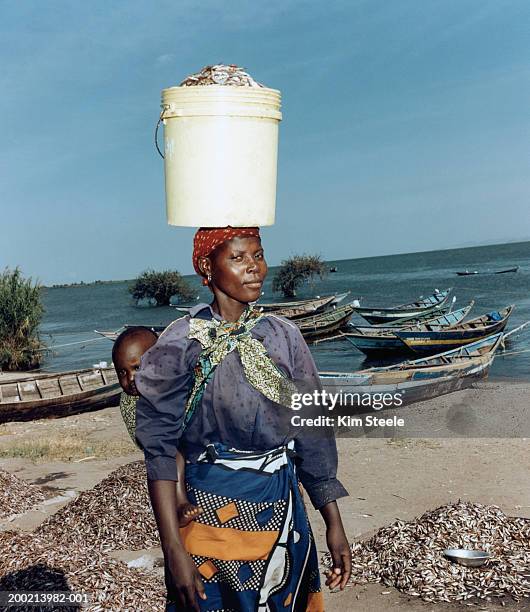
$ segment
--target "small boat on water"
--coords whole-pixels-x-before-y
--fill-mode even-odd
[[[513,304],[499,311],[494,311],[446,329],[432,331],[424,330],[417,331],[397,330],[395,335],[411,350],[415,352],[431,354],[460,347],[504,330],[514,309]]]
[[[349,341],[359,350],[370,356],[376,354],[410,352],[408,346],[396,335],[396,331],[437,331],[445,329],[450,329],[462,322],[474,305],[473,301],[465,307],[446,313],[424,321],[406,324],[398,328],[391,327],[358,326],[348,325],[347,331],[342,331],[337,338],[343,338]]]
[[[109,367],[43,374],[37,374],[15,379],[9,379],[3,383],[0,377],[0,423],[16,421],[25,421],[44,418],[58,418],[119,404],[121,389],[114,368]]]
[[[405,317],[409,318],[434,312],[442,307],[448,299],[451,290],[450,288],[442,291],[437,291],[425,298],[420,298],[416,301],[386,308],[360,307],[356,307],[354,311],[371,324],[387,323]]]
[[[489,270],[481,271],[475,270],[471,271],[467,270],[463,271],[458,271],[455,273],[459,276],[465,276],[483,274],[497,274],[516,273],[519,269],[519,265],[511,268],[498,270]]]
[[[324,390],[330,393],[340,393],[342,397],[342,406],[348,408],[348,415],[356,408],[358,413],[374,411],[373,402],[365,402],[366,398],[379,398],[384,394],[400,394],[400,404],[405,405],[432,398],[468,387],[472,382],[486,377],[493,361],[495,353],[503,338],[503,333],[498,333],[463,347],[432,356],[414,360],[405,361],[395,365],[371,368],[354,372],[318,372]],[[397,404],[387,408],[398,408]]]
[[[350,303],[325,312],[302,318],[293,321],[299,328],[306,340],[310,341],[319,338],[337,331],[346,325],[352,316],[355,308]]]

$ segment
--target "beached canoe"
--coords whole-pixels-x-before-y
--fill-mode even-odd
[[[332,334],[345,326],[353,315],[354,308],[350,303],[349,304],[318,314],[298,319],[293,321],[299,328],[306,340],[311,341],[329,334]]]
[[[335,300],[337,296],[334,295],[314,300],[307,304],[303,304],[295,306],[287,306],[279,308],[273,310],[269,309],[263,312],[271,313],[291,319],[296,319],[325,311],[332,306],[331,305]],[[259,304],[256,304],[256,308],[260,308]]]
[[[345,305],[341,307],[331,308],[315,314],[307,314],[303,317],[295,317],[293,322],[297,324],[301,330],[304,337],[321,337],[322,335],[336,331],[347,324],[353,313],[353,306],[349,305]],[[98,334],[114,341],[123,330],[131,326],[127,324],[118,330],[110,331],[105,331],[93,330]],[[167,327],[162,325],[150,325],[149,328],[156,333],[159,334]],[[266,315],[285,316],[281,312],[267,312]]]
[[[24,421],[45,418],[58,418],[119,404],[121,390],[114,367],[79,370],[75,371],[33,375],[4,382],[0,379],[0,423],[15,421]]]
[[[370,325],[370,327],[382,329],[397,329],[412,324],[421,324],[427,320],[450,313],[456,300],[456,296],[454,296],[451,303],[447,302],[434,310],[428,309],[427,311],[411,316],[402,317],[381,323]]]
[[[326,306],[335,306],[342,301],[351,292],[347,291],[339,294],[335,294],[328,296],[322,296],[301,300],[289,301],[273,303],[262,303],[258,301],[254,304],[257,308],[261,308],[263,312],[268,312],[277,311],[281,309],[288,308],[305,307],[309,308],[308,313],[315,304],[324,299],[331,298],[333,299]]]
[[[324,390],[330,393],[340,393],[342,397],[342,406],[347,408],[349,414],[354,413],[373,412],[374,399],[381,398],[381,394],[400,394],[401,406],[432,398],[468,387],[472,383],[487,376],[497,350],[504,335],[499,333],[460,348],[428,357],[412,360],[389,366],[371,368],[354,372],[318,372]],[[399,406],[395,404],[387,407],[391,409]]]
[[[504,330],[514,309],[513,304],[499,311],[493,311],[481,316],[459,324],[451,328],[434,331],[422,330],[418,331],[396,330],[396,336],[412,350],[419,353],[432,354],[442,351],[455,349]]]
[[[255,307],[260,309],[264,312],[269,312],[292,309],[300,310],[301,315],[314,313],[326,308],[335,306],[343,300],[351,292],[347,291],[340,294],[336,294],[301,300],[289,301],[273,303],[261,303],[258,301],[254,303]],[[181,312],[189,312],[193,305],[171,305]],[[280,313],[280,316],[285,316]]]
[[[473,307],[473,301],[465,307],[426,320],[422,323],[417,322],[406,324],[399,328],[391,327],[358,326],[348,325],[347,331],[341,331],[338,337],[349,341],[359,350],[368,355],[409,352],[409,347],[396,335],[396,331],[437,331],[445,329],[450,329],[462,322]]]
[[[409,318],[412,317],[429,314],[442,307],[448,299],[451,290],[450,288],[442,291],[437,291],[425,298],[421,298],[413,302],[402,304],[392,307],[385,308],[363,307],[356,307],[354,311],[371,324],[387,323],[405,317]]]
[[[273,313],[291,319],[299,318],[327,310],[336,307],[351,292],[347,291],[340,294],[336,294],[303,300],[272,303],[261,303],[257,302],[254,304],[256,308],[261,310],[266,313]],[[193,306],[189,306],[171,305],[181,312],[189,312]]]

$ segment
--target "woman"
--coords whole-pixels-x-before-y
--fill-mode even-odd
[[[165,330],[154,347],[145,354],[135,380],[141,396],[137,408],[137,438],[144,449],[150,497],[159,531],[166,566],[167,610],[210,610],[235,611],[260,610],[323,611],[315,546],[298,485],[299,480],[326,523],[328,543],[334,566],[325,583],[331,588],[344,588],[351,571],[350,551],[335,500],[348,494],[336,478],[337,454],[332,430],[319,433],[291,427],[287,396],[298,389],[320,388],[315,364],[297,326],[279,317],[263,315],[250,305],[259,298],[267,270],[258,228],[228,228],[199,229],[194,240],[193,265],[215,296],[211,305],[199,304]],[[186,484],[190,502],[200,505],[204,513],[179,532],[176,510],[175,481],[175,456],[178,448],[186,458]]]

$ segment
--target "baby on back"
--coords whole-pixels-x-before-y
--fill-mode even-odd
[[[140,366],[141,356],[157,342],[157,333],[146,327],[139,326],[128,328],[118,336],[113,346],[112,358],[119,382],[123,390],[120,401],[120,411],[129,434],[134,442],[138,445],[135,434],[136,424],[136,404],[139,394],[135,384],[135,375]],[[201,508],[189,502],[186,491],[185,482],[185,461],[183,455],[177,451],[176,460],[178,482],[176,483],[177,505],[177,510],[180,526],[183,527],[203,512]]]

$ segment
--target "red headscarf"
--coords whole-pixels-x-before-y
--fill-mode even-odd
[[[198,275],[202,275],[198,265],[199,258],[209,256],[215,248],[224,242],[235,237],[255,237],[260,238],[259,227],[234,227],[228,226],[217,228],[199,228],[194,237],[193,247],[193,266]]]

